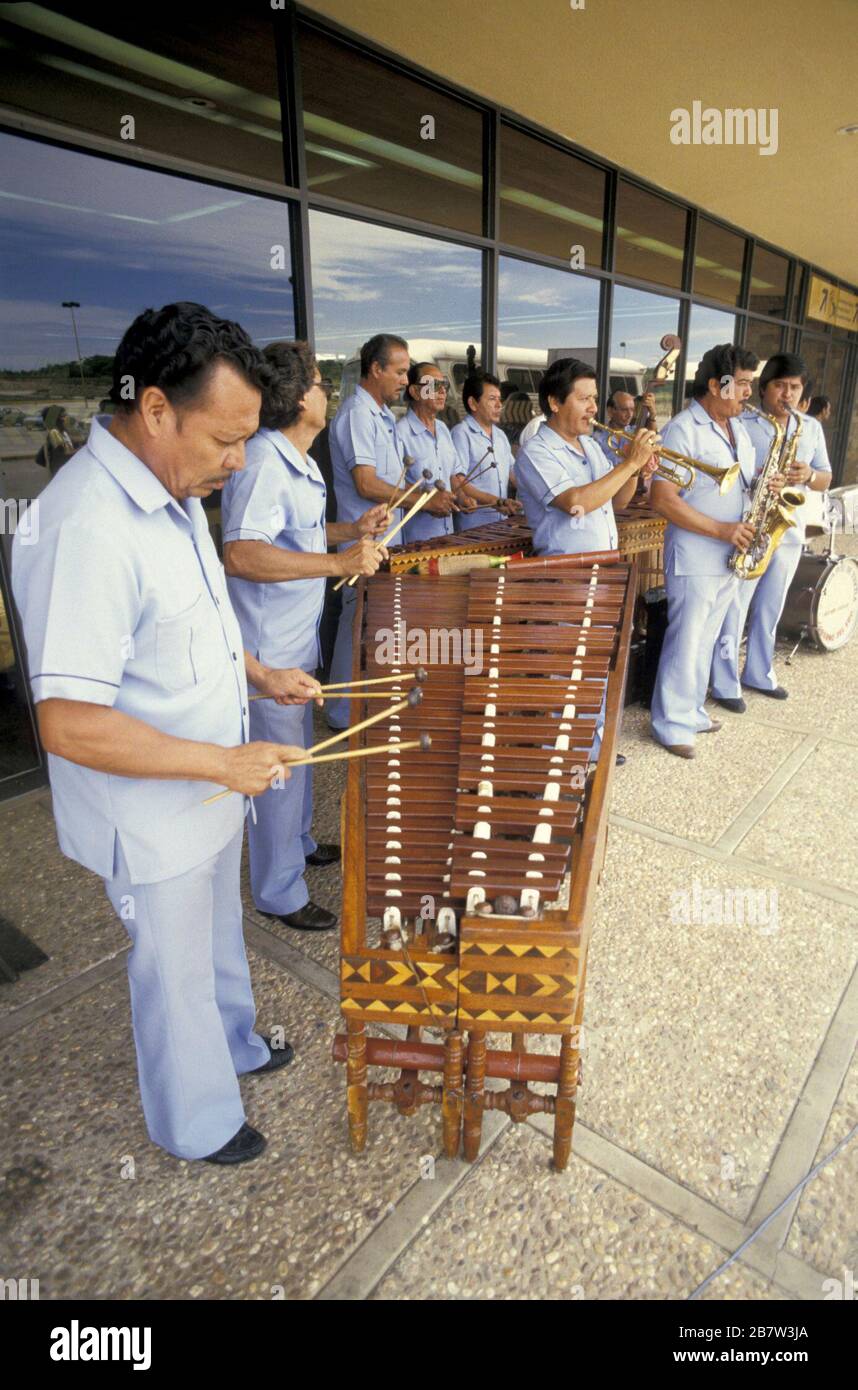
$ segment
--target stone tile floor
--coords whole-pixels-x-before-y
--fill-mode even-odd
[[[689,1297],[858,1122],[858,890],[856,836],[858,817],[858,639],[835,655],[802,650],[780,674],[791,698],[780,704],[757,697],[688,763],[669,759],[649,741],[646,712],[627,709],[621,744],[628,766],[617,774],[605,871],[596,904],[585,1014],[584,1068],[572,1159],[565,1175],[551,1171],[548,1117],[517,1127],[500,1114],[487,1115],[481,1158],[472,1166],[440,1159],[438,1113],[425,1109],[413,1121],[373,1106],[366,1155],[351,1155],[346,1132],[343,1069],[330,1060],[330,1041],[338,1026],[336,933],[303,936],[257,914],[244,876],[247,938],[261,1021],[284,1024],[298,1054],[288,1071],[244,1086],[248,1115],[270,1138],[264,1158],[234,1171],[181,1162],[150,1145],[138,1101],[124,966],[125,940],[96,879],[58,854],[46,791],[0,806],[0,910],[49,953],[49,963],[0,988],[0,1277],[39,1278],[43,1297],[218,1299],[683,1299]],[[699,1295],[705,1299],[821,1299],[858,1269],[858,1137]],[[319,769],[315,831],[320,840],[340,839],[341,770]],[[308,873],[313,899],[338,907],[340,874],[317,870]],[[858,538],[846,537],[841,548],[858,554]]]

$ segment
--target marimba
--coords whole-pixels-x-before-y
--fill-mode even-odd
[[[563,1169],[569,1157],[579,1074],[586,960],[594,893],[604,856],[608,795],[626,676],[635,573],[614,554],[522,560],[518,565],[454,575],[381,573],[360,584],[355,622],[354,679],[394,675],[389,697],[394,714],[353,735],[352,744],[390,750],[350,761],[343,813],[344,904],[342,917],[341,1006],[347,1030],[335,1039],[334,1058],[347,1064],[348,1117],[353,1148],[366,1147],[369,1103],[391,1103],[405,1116],[427,1103],[441,1107],[444,1153],[476,1158],[485,1109],[501,1109],[518,1122],[537,1112],[554,1113],[554,1166]],[[426,669],[422,704],[400,710],[415,663]],[[532,1034],[559,1036],[559,1056],[529,1052],[527,1043]],[[397,754],[397,747],[425,731],[432,737],[431,752]],[[394,1079],[370,1080],[371,1068],[394,1069]],[[505,1089],[485,1089],[486,1077],[508,1079]],[[536,1093],[535,1082],[553,1083],[553,1094]],[[369,1036],[371,1026],[384,1025],[387,1036]]]

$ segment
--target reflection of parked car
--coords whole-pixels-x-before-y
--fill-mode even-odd
[[[15,660],[8,620],[2,597],[0,595],[0,674],[6,673],[14,666]]]
[[[32,415],[25,415],[22,422],[25,428],[30,429],[45,429],[43,413]]]

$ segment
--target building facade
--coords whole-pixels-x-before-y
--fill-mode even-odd
[[[77,6],[0,5],[0,148],[3,168],[4,336],[0,378],[0,605],[0,797],[37,785],[45,777],[9,588],[9,550],[16,517],[50,480],[51,464],[37,459],[51,427],[64,448],[80,443],[109,386],[111,356],[124,329],[140,310],[179,299],[195,300],[242,324],[260,345],[278,338],[308,337],[338,398],[353,382],[355,350],[377,330],[398,332],[460,385],[470,360],[480,362],[534,400],[541,371],[553,354],[572,353],[594,362],[603,396],[614,386],[634,391],[659,357],[663,335],[677,333],[684,344],[675,379],[658,391],[660,421],[681,407],[699,355],[715,342],[742,341],[764,360],[777,350],[798,350],[808,363],[815,393],[828,395],[834,408],[825,427],[836,485],[858,481],[858,291],[855,286],[671,194],[430,72],[419,69],[292,4],[251,6],[237,21],[207,6],[194,13],[157,3],[139,11]]]

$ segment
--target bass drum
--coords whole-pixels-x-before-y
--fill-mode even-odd
[[[789,590],[778,630],[780,636],[797,640],[806,636],[822,651],[834,651],[848,643],[858,627],[858,563],[850,557],[838,557],[804,551]]]

